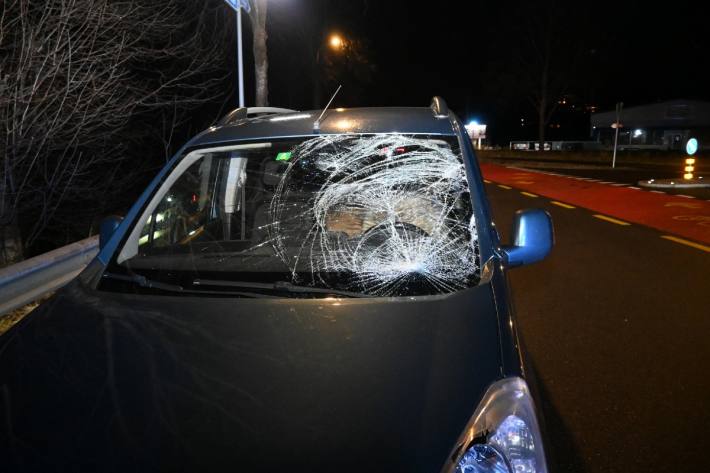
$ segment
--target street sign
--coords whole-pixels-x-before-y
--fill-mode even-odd
[[[692,156],[693,155],[697,152],[698,146],[698,142],[696,138],[690,138],[686,144],[686,150],[687,154]]]
[[[249,1],[250,0],[225,0],[226,3],[236,11],[242,8],[246,11],[249,12],[251,7]]]

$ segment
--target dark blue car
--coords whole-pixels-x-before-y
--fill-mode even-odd
[[[515,217],[512,246],[502,246],[492,221],[473,147],[461,123],[438,97],[430,107],[341,109],[306,112],[238,109],[190,141],[163,169],[123,219],[109,218],[102,225],[101,252],[82,274],[0,339],[0,442],[2,471],[334,471],[547,473],[540,417],[527,382],[531,380],[518,341],[505,270],[540,260],[550,251],[553,238],[550,218],[543,210],[521,210]]]

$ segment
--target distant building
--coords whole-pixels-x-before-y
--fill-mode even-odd
[[[618,145],[620,149],[649,149],[682,150],[689,138],[694,137],[698,139],[701,148],[710,149],[710,102],[686,100],[675,100],[659,103],[623,108],[620,121],[623,127],[619,129]],[[611,125],[616,122],[616,111],[591,114],[592,138],[600,142],[603,147],[612,147],[615,131]]]

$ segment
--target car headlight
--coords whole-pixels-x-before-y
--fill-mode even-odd
[[[533,401],[525,381],[518,377],[504,379],[495,383],[489,388],[459,440],[457,447],[452,458],[456,464],[454,471],[464,473],[548,473],[539,426],[537,422]]]

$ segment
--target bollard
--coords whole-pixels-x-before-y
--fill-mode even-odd
[[[693,171],[694,173],[695,158],[692,157],[696,152],[698,148],[698,142],[696,138],[690,138],[686,144],[686,152],[688,156],[685,160],[684,172],[683,177],[686,180],[692,180],[694,177]]]

